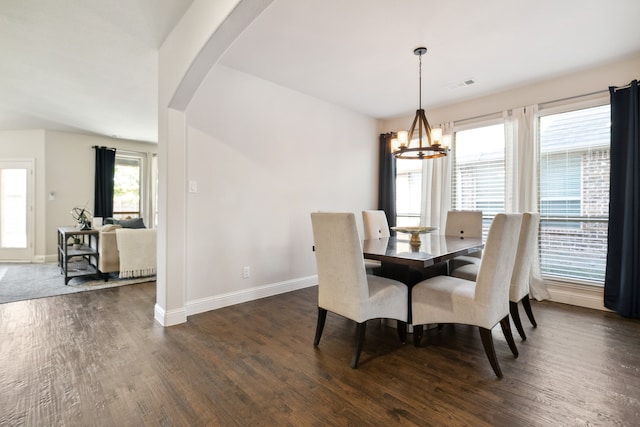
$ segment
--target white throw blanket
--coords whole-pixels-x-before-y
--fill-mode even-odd
[[[157,249],[157,235],[155,229],[134,229],[120,228],[115,230],[120,264],[119,278],[128,278],[156,275]]]

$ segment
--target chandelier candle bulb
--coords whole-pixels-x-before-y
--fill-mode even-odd
[[[399,146],[400,147],[407,147],[409,142],[408,139],[408,132],[406,131],[398,131],[397,134],[397,138]]]
[[[440,128],[432,128],[431,134],[431,138],[433,142],[433,144],[441,144],[442,136],[442,129]]]
[[[451,144],[451,135],[443,135],[442,140],[441,146],[446,149],[449,149]]]

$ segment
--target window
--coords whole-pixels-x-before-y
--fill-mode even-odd
[[[552,114],[539,116],[539,148],[540,152],[539,175],[539,210],[541,215],[540,242],[541,270],[544,275],[575,279],[601,285],[604,281],[604,276],[606,265],[609,186],[610,109],[608,105]]]
[[[573,282],[603,286],[606,266],[609,194],[610,154],[610,105],[601,105],[607,101],[597,100],[589,105],[573,106],[541,110],[535,120],[538,154],[537,162],[538,208],[541,217],[539,239],[539,248],[542,274],[547,278],[567,279]],[[495,122],[473,127],[466,126],[455,131],[451,155],[451,208],[455,210],[481,210],[483,214],[484,237],[495,214],[506,211],[506,196],[510,170],[517,165],[518,159],[511,159],[511,148],[505,145],[504,124]],[[418,225],[420,217],[422,173],[420,162],[397,162],[397,199],[398,225]]]
[[[142,195],[141,187],[142,179],[142,158],[139,156],[124,154],[116,154],[114,180],[114,218],[141,217]]]
[[[420,225],[422,190],[422,161],[411,159],[396,159],[396,220],[397,226],[416,226]]]
[[[455,132],[452,154],[452,197],[451,204],[453,210],[481,210],[483,214],[483,225],[485,237],[489,226],[495,214],[505,211],[505,147],[504,124],[497,124],[459,131]]]

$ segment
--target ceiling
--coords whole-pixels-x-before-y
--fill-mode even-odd
[[[425,46],[429,49],[423,60],[423,107],[427,109],[518,87],[640,54],[640,0],[540,0],[520,5],[510,0],[462,0],[437,2],[430,0],[276,0],[240,36],[221,58],[221,64],[295,90],[323,99],[375,118],[390,118],[412,113],[418,107],[418,57],[413,54],[414,47]],[[145,141],[157,141],[157,48],[193,0],[0,0],[0,47],[3,57],[0,69],[0,129],[42,128],[81,131]],[[621,85],[629,82],[610,82]]]
[[[0,130],[40,128],[92,133],[145,141],[157,141],[157,70],[158,50],[165,38],[191,4],[191,0],[0,0]]]

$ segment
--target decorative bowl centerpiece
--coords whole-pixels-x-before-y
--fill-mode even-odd
[[[410,245],[413,247],[419,247],[421,243],[420,238],[420,234],[425,234],[437,230],[437,227],[417,226],[407,226],[403,227],[391,227],[392,230],[403,233],[407,233],[411,234]]]

